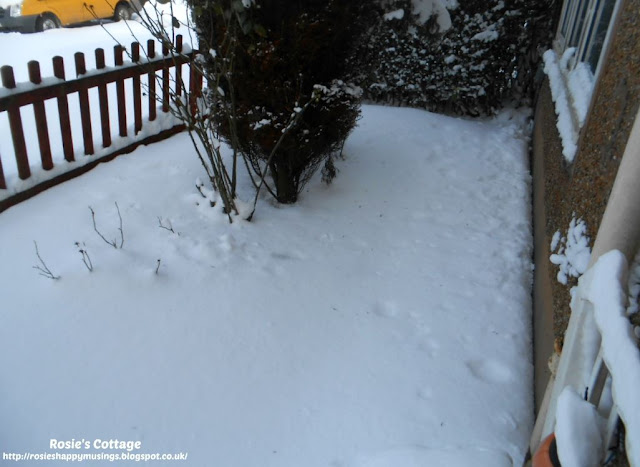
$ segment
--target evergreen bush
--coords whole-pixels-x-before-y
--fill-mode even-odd
[[[532,84],[539,56],[539,47],[548,45],[551,38],[554,0],[377,0],[378,8],[377,20],[369,31],[369,40],[361,46],[354,69],[367,99],[378,102],[417,107],[439,112],[461,115],[489,115],[495,113],[506,101],[525,102],[532,96]],[[434,14],[426,20],[415,12],[437,4],[448,9],[446,13]]]
[[[358,21],[365,1],[359,0],[192,0],[192,7],[202,50],[209,50],[204,67],[222,69],[224,64],[229,71],[218,83],[209,83],[211,89],[219,94],[211,114],[221,135],[243,154],[248,166],[259,176],[267,168],[273,180],[273,186],[265,185],[280,203],[294,203],[305,184],[320,165],[325,163],[327,179],[334,173],[332,159],[341,149],[345,139],[354,127],[359,114],[360,89],[345,81],[348,60],[363,29],[363,21]]]

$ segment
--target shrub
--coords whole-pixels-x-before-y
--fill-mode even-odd
[[[354,127],[359,113],[360,89],[343,80],[347,73],[347,63],[363,28],[362,22],[357,21],[365,0],[222,0],[193,0],[192,6],[202,49],[212,49],[205,66],[209,68],[221,67],[220,60],[226,60],[229,71],[219,83],[208,83],[220,96],[212,113],[220,134],[244,155],[248,166],[259,176],[267,168],[273,180],[273,187],[266,186],[280,203],[293,203],[309,178],[323,162],[327,167],[326,174],[331,174],[332,158],[340,151],[345,139]]]
[[[532,83],[539,55],[538,46],[548,44],[551,38],[552,0],[485,0],[378,0],[379,9],[376,22],[370,31],[370,39],[360,47],[360,61],[355,63],[357,77],[365,91],[365,97],[373,101],[418,107],[450,114],[475,115],[493,114],[508,101],[525,102],[532,94]],[[427,19],[415,13],[428,4],[433,5],[439,4],[441,9]]]

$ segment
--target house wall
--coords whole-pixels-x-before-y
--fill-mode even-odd
[[[607,55],[595,87],[589,115],[581,132],[574,164],[567,165],[562,155],[562,146],[556,126],[556,117],[548,82],[544,82],[539,92],[535,114],[535,124],[532,145],[532,162],[534,182],[534,223],[536,271],[534,277],[534,338],[535,390],[536,408],[540,406],[549,376],[547,361],[554,351],[554,344],[559,349],[568,324],[570,309],[570,288],[577,284],[575,279],[564,286],[556,280],[557,267],[549,262],[549,246],[555,231],[561,231],[565,236],[572,217],[582,218],[586,223],[591,246],[598,230],[625,147],[640,103],[640,0],[622,0]]]

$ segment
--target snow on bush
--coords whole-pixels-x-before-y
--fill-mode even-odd
[[[591,250],[589,244],[590,239],[586,234],[587,229],[586,224],[582,219],[574,217],[571,221],[566,237],[562,237],[559,231],[554,234],[551,244],[551,251],[554,252],[557,248],[557,253],[551,254],[550,261],[554,264],[559,266],[559,270],[557,276],[557,280],[566,286],[569,277],[580,277],[586,270],[589,264],[591,254]]]
[[[378,21],[373,13],[369,19],[372,24],[369,39],[362,44],[357,69],[367,98],[376,102],[413,106],[444,113],[473,115],[492,114],[508,100],[520,101],[530,95],[538,56],[536,44],[549,42],[551,1],[529,2],[522,0],[492,0],[488,2],[471,1],[460,3],[454,0],[379,0]]]
[[[420,24],[424,24],[433,17],[441,33],[447,30],[451,27],[451,19],[447,7],[451,8],[457,6],[457,3],[448,5],[446,1],[442,0],[412,0],[412,4],[413,14],[416,15]]]
[[[271,177],[270,184],[261,184],[281,203],[294,203],[307,182],[321,165],[325,180],[330,181],[336,173],[332,158],[340,154],[345,140],[355,126],[359,113],[361,90],[347,80],[348,62],[364,29],[359,19],[364,6],[363,0],[309,0],[292,4],[284,0],[260,0],[250,9],[233,0],[214,3],[198,0],[192,3],[199,39],[204,48],[216,50],[222,57],[217,59],[210,54],[204,62],[204,67],[210,74],[230,63],[227,73],[221,74],[217,86],[223,93],[208,107],[217,132],[245,157],[245,165],[263,181],[267,172]],[[238,21],[228,21],[237,16]]]

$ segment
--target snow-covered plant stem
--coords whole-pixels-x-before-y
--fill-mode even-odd
[[[116,239],[112,240],[107,240],[103,234],[99,231],[96,224],[95,213],[93,209],[89,205],[89,209],[91,212],[94,230],[100,237],[105,242],[110,245],[115,249],[122,249],[124,243],[124,239],[123,224],[122,218],[117,202],[115,204],[117,212],[119,219],[119,227],[118,229],[120,233],[120,241],[119,245]]]
[[[220,139],[210,117],[212,109],[216,107],[219,96],[216,91],[221,89],[219,84],[231,71],[233,64],[233,50],[235,43],[233,35],[235,31],[233,18],[229,18],[229,35],[225,38],[223,47],[215,58],[219,67],[213,70],[203,67],[204,57],[199,53],[192,53],[187,64],[189,70],[193,70],[204,78],[208,86],[203,92],[203,98],[198,99],[196,105],[192,105],[192,99],[184,96],[182,91],[194,87],[186,85],[181,75],[173,75],[170,79],[173,85],[168,89],[170,102],[169,111],[185,125],[194,149],[206,173],[212,188],[218,195],[222,203],[224,213],[228,216],[229,222],[233,221],[233,214],[237,215],[238,211],[235,203],[237,180],[237,152],[234,148],[233,164],[230,171],[226,165],[221,150]],[[155,5],[149,4],[139,12],[140,21],[149,32],[160,42],[170,58],[177,64],[177,58],[183,60],[186,56],[177,40],[177,36],[184,31],[188,36],[191,43],[196,43],[191,22],[188,18],[186,24],[178,20],[173,13],[173,3],[170,2],[168,15]],[[160,102],[163,97],[162,93],[156,93],[156,99]],[[158,86],[162,86],[162,77],[156,76]],[[164,24],[169,15],[170,26]],[[130,55],[129,51],[125,48],[126,53]],[[145,55],[149,52],[142,50]],[[135,39],[134,32],[130,30]]]
[[[93,267],[92,262],[87,251],[86,252],[86,247],[83,242],[82,246],[79,242],[74,243],[78,249],[78,251],[81,255],[82,256],[82,260],[87,269],[91,272],[93,271]]]
[[[179,236],[181,234],[180,233],[175,231],[170,220],[167,220],[168,224],[169,225],[164,225],[163,221],[161,217],[158,217],[158,223],[159,223],[158,227],[160,228],[168,231]]]
[[[55,280],[59,279],[61,277],[53,274],[44,261],[40,255],[38,248],[37,242],[34,241],[35,251],[36,251],[36,255],[40,263],[40,265],[33,266],[34,269],[38,270],[40,275],[50,279]]]

